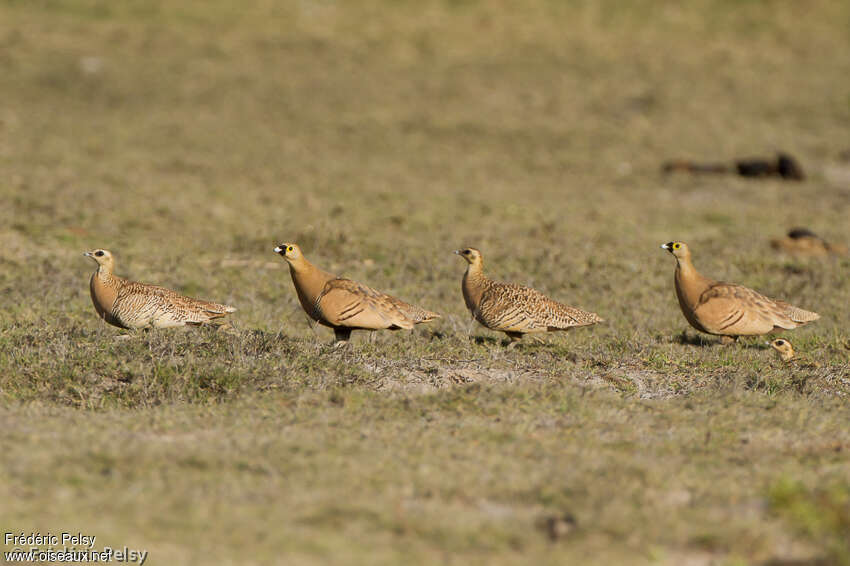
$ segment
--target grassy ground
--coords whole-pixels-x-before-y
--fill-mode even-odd
[[[491,564],[850,564],[849,364],[850,260],[800,260],[774,254],[767,240],[801,224],[837,241],[849,241],[850,165],[839,156],[850,147],[850,6],[841,2],[800,3],[703,1],[636,7],[613,2],[290,2],[35,0],[0,2],[0,295],[0,495],[3,531],[80,531],[98,536],[97,546],[147,548],[152,564],[387,564],[408,563]],[[782,366],[759,339],[724,348],[686,326],[671,289],[674,260],[657,246],[673,238],[689,242],[698,267],[707,275],[746,284],[822,314],[821,320],[789,336],[820,367]],[[314,263],[442,313],[443,319],[410,332],[359,334],[346,352],[329,349],[330,331],[307,323],[274,244],[297,241]],[[238,306],[232,334],[210,330],[151,332],[125,340],[95,317],[86,286],[94,264],[80,253],[95,246],[113,250],[119,274]],[[506,351],[499,336],[471,322],[458,289],[465,264],[450,252],[470,244],[483,250],[491,277],[533,285],[563,301],[598,312],[609,322]],[[798,156],[809,178],[803,183],[659,175],[659,164],[669,158],[728,160],[782,150]]]

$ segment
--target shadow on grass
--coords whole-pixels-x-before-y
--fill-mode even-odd
[[[489,336],[471,336],[470,339],[474,344],[479,345],[502,346],[506,346],[509,342],[509,340],[503,340],[495,337]]]
[[[679,335],[674,336],[673,341],[675,343],[685,345],[690,345],[704,347],[710,347],[720,344],[719,340],[714,338],[709,338],[699,334],[690,335],[686,331],[682,331]]]
[[[685,331],[683,331],[672,339],[675,344],[689,345],[703,347],[719,347],[742,348],[764,350],[770,347],[764,343],[767,337],[740,337],[735,341],[725,345],[722,341],[720,337],[712,336],[705,336],[701,334],[689,334]]]

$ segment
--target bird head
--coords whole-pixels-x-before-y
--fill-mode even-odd
[[[783,361],[790,361],[795,355],[792,344],[786,339],[778,338],[769,343],[769,344],[778,354]]]
[[[678,259],[682,259],[690,257],[690,252],[688,246],[683,242],[676,241],[672,241],[667,243],[660,246],[662,249],[666,249],[668,251]]]
[[[299,260],[303,258],[300,247],[296,244],[292,243],[283,243],[274,248],[274,252],[282,256],[287,262],[291,263]]]
[[[92,258],[98,265],[111,271],[114,261],[112,254],[108,250],[102,249],[95,249],[90,251],[84,252],[84,256]]]
[[[460,256],[467,261],[470,265],[479,265],[483,262],[483,258],[481,253],[478,249],[472,248],[463,248],[455,251],[454,253]]]

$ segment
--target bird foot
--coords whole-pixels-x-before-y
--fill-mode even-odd
[[[235,326],[229,322],[225,322],[215,326],[216,333],[222,333],[235,335],[239,333]]]
[[[736,343],[738,337],[736,336],[722,336],[720,340],[720,344],[726,346]]]
[[[506,348],[511,349],[515,348],[517,344],[521,341],[523,337],[523,333],[506,332],[506,336],[507,335],[510,341]]]

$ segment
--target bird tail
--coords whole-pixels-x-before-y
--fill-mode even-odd
[[[441,318],[440,314],[417,307],[413,307],[408,313],[410,317],[416,324],[429,322],[437,318]]]
[[[237,309],[234,307],[227,305],[205,301],[202,305],[204,310],[211,315],[216,315],[223,316],[227,314],[235,312]]]
[[[798,325],[802,325],[819,319],[820,315],[814,312],[808,311],[783,302],[781,305],[784,309],[785,315]]]

